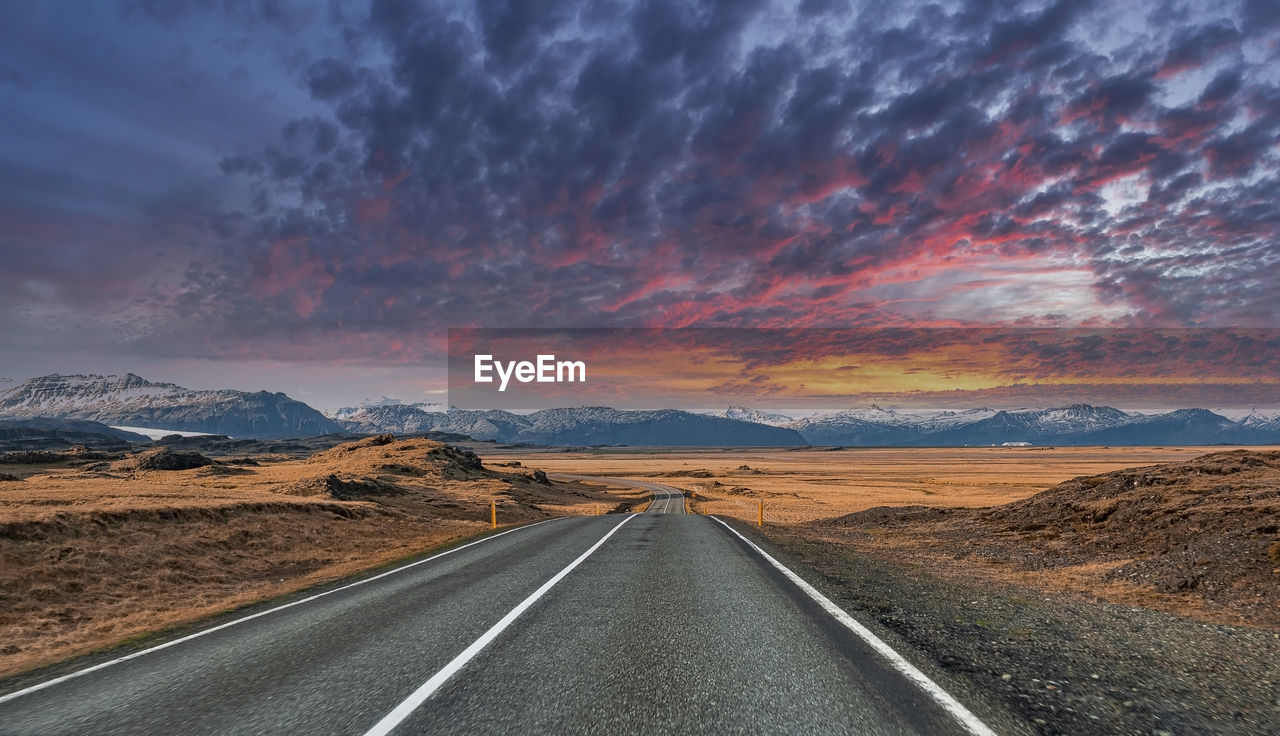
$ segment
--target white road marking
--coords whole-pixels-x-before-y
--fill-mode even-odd
[[[715,520],[739,538],[778,570],[835,619],[853,632],[882,656],[893,667],[933,699],[974,736],[996,736],[995,732],[957,700],[895,650],[811,585],[718,517],[711,516]]]
[[[191,640],[253,619],[316,600],[323,597],[386,577],[481,543],[492,540],[510,533],[527,529],[558,519],[547,519],[535,523],[507,530],[439,553],[427,558],[410,563],[386,572],[302,599],[278,606],[200,631],[102,663],[36,684],[0,697],[0,704],[52,686],[150,653],[177,645]]]
[[[669,487],[653,483],[636,480],[598,476],[590,476],[570,474],[553,474],[551,478],[556,479],[564,478],[569,479],[621,484],[651,491],[652,499],[644,513],[670,513],[670,503],[677,498],[683,498],[683,493],[672,492]],[[681,504],[681,511],[684,511],[683,499]],[[664,502],[660,509],[659,502]],[[665,494],[660,496],[659,493]]]
[[[668,490],[655,484],[632,482],[636,486],[649,490],[653,496],[653,500],[650,505],[648,510],[654,514],[670,513],[670,503],[678,496]],[[663,504],[661,510],[657,507],[660,500]],[[659,497],[659,493],[664,494]]]
[[[628,515],[599,540],[567,566],[537,589],[410,695],[368,731],[364,736],[384,736],[389,733],[441,687],[446,682],[507,628],[522,614],[561,580],[590,556],[635,515]]]

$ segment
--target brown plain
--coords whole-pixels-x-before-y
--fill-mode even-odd
[[[944,507],[984,507],[1020,500],[1070,478],[1107,472],[1135,466],[1181,461],[1224,448],[898,448],[771,450],[710,450],[656,451],[642,453],[600,452],[511,454],[509,458],[544,468],[545,472],[639,479],[662,483],[696,493],[699,511],[756,521],[757,499],[764,499],[766,520],[783,524],[799,524],[881,506],[930,505]]]
[[[664,483],[687,491],[691,511],[730,517],[755,525],[760,502],[764,504],[764,535],[779,544],[816,540],[853,553],[903,563],[909,568],[969,580],[987,580],[1167,611],[1213,623],[1240,624],[1280,630],[1280,464],[1273,448],[1247,448],[1242,459],[1229,447],[1180,447],[1176,448],[967,448],[653,452],[641,454],[600,452],[525,456],[553,472],[634,478]]]
[[[877,506],[992,507],[1024,499],[1071,478],[1160,463],[1182,462],[1219,448],[1034,448],[723,450],[560,452],[509,452],[481,445],[485,466],[430,440],[368,439],[302,458],[285,456],[223,457],[215,464],[187,470],[131,471],[130,460],[2,467],[19,480],[0,480],[0,677],[346,576],[485,531],[490,501],[498,501],[501,524],[568,515],[643,508],[644,492],[615,486],[573,482],[539,483],[530,471],[653,480],[692,492],[692,510],[754,522],[759,501],[765,503],[766,533],[780,540],[795,534],[815,536],[873,554],[927,562],[938,569],[1096,595],[1220,619],[1184,595],[1166,595],[1100,579],[1114,564],[1032,575],[1006,566],[959,560],[909,533],[851,534],[828,521]]]
[[[526,468],[471,468],[466,458],[426,439],[384,444],[354,442],[305,459],[263,456],[180,471],[130,471],[128,461],[27,466],[5,465],[0,468],[21,480],[0,481],[0,676],[11,674],[258,601],[329,581],[487,531],[490,501],[497,501],[500,525],[627,507],[640,497],[636,491],[613,495],[591,486],[536,483]],[[331,488],[367,490],[365,497],[335,498]]]

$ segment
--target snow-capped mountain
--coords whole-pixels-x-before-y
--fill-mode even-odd
[[[1249,427],[1205,409],[1181,409],[1162,414],[1130,416],[1128,421],[1115,426],[1084,432],[1073,437],[1074,444],[1189,445],[1230,444],[1266,444],[1280,441],[1280,432]]]
[[[969,424],[989,418],[998,412],[984,407],[957,411],[953,410],[945,410],[930,412],[924,412],[920,414],[922,420],[917,426],[927,431],[939,431]]]
[[[707,416],[674,409],[623,411],[605,407],[585,407],[574,409],[553,409],[539,411],[524,417],[530,421],[529,427],[517,435],[515,441],[532,442],[540,444],[607,444],[693,446],[801,446],[807,444],[802,436],[790,429],[727,418]]]
[[[385,397],[379,401],[366,403],[356,407],[343,407],[326,415],[335,420],[351,420],[372,410],[387,410],[383,412],[389,417],[395,415],[399,410],[407,414],[412,414],[411,410],[416,409],[422,412],[438,412],[443,410],[444,406],[438,402],[429,402],[407,403],[400,400]]]
[[[1037,410],[999,411],[973,422],[955,425],[929,433],[913,444],[961,445],[966,444],[1001,444],[1005,442],[1029,442],[1035,444],[1072,444],[1071,438],[1079,434],[1119,426],[1134,418],[1124,412],[1110,407],[1095,407],[1083,404],[1076,404],[1067,407]]]
[[[1246,415],[1236,420],[1238,424],[1253,429],[1271,432],[1280,432],[1280,412],[1260,412],[1255,410],[1250,412]]]
[[[1039,431],[1068,431],[1073,432],[1106,428],[1122,424],[1134,417],[1124,412],[1110,407],[1097,407],[1086,404],[1074,404],[1066,407],[1027,412],[1029,419]]]
[[[389,432],[396,434],[411,434],[432,431],[443,421],[441,412],[428,412],[414,405],[402,404],[384,404],[370,406],[342,408],[332,414],[331,418],[349,431],[370,433]]]
[[[747,407],[731,406],[725,410],[710,415],[741,421],[774,426],[784,426],[794,421],[793,418],[782,414],[765,411]]]
[[[800,420],[784,425],[799,431],[810,444],[869,446],[953,446],[1016,443],[1075,445],[1109,444],[1126,445],[1179,444],[1184,445],[1229,443],[1258,444],[1280,442],[1280,418],[1259,414],[1239,423],[1202,409],[1188,409],[1153,415],[1130,414],[1113,408],[1078,404],[1065,407],[1035,410],[995,411],[990,409],[932,412],[902,412],[875,406],[844,411],[823,417]]]
[[[874,405],[866,409],[850,409],[826,416],[800,419],[785,425],[799,433],[812,445],[891,445],[904,444],[910,438],[920,433],[913,422],[916,417],[904,415],[892,410],[886,410]]]
[[[465,434],[479,440],[547,445],[608,445],[615,444],[657,446],[803,446],[805,440],[795,431],[764,424],[703,415],[677,410],[626,411],[605,407],[562,408],[542,410],[524,416],[499,410],[473,411],[452,408],[447,412],[427,412],[410,407],[368,407],[340,423],[350,431],[367,432],[387,431],[403,433],[437,431]]]
[[[240,437],[290,437],[309,436],[342,431],[340,426],[311,407],[282,393],[187,389],[170,383],[153,383],[131,373],[123,376],[81,375],[50,375],[31,379],[7,389],[0,389],[0,417],[13,418],[41,417],[90,420],[106,424],[212,433]]]
[[[850,409],[826,416],[799,420],[783,425],[798,430],[813,444],[844,444],[865,445],[910,444],[915,437],[971,424],[994,416],[996,412],[985,407],[958,411],[951,410],[904,412],[872,404],[870,407]]]
[[[726,446],[743,445],[778,446],[805,444],[824,446],[954,446],[1023,443],[1046,445],[1266,444],[1280,441],[1280,429],[1271,424],[1277,417],[1259,414],[1239,423],[1205,410],[1182,410],[1161,414],[1130,414],[1113,408],[1077,404],[1052,409],[905,411],[873,406],[784,422],[781,415],[752,409],[731,408],[722,415],[700,415],[676,410],[624,411],[603,407],[552,409],[521,415],[498,410],[431,412],[407,405],[367,406],[339,421],[348,431],[408,433],[438,431],[466,434],[476,439],[548,445],[598,445],[602,444]]]
[[[175,384],[150,382],[137,376],[52,375],[0,386],[0,418],[23,419],[40,417],[94,421],[112,425],[222,434],[240,437],[291,437],[339,432],[415,434],[435,431],[467,435],[479,440],[547,445],[756,446],[841,445],[852,446],[952,446],[1018,443],[1073,445],[1134,445],[1261,444],[1280,443],[1280,413],[1254,411],[1231,418],[1202,409],[1186,409],[1157,414],[1128,414],[1117,409],[1079,404],[1051,409],[1025,410],[902,411],[875,405],[792,421],[781,414],[732,406],[721,415],[706,415],[671,409],[626,411],[605,407],[548,409],[524,415],[501,411],[439,410],[437,403],[406,404],[391,400],[335,412],[332,418],[281,393],[186,389]]]

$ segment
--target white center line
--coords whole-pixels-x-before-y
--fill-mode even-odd
[[[799,576],[719,518],[712,518],[738,537],[779,571],[836,620],[854,633],[881,655],[890,665],[935,701],[964,727],[972,736],[996,736],[995,732],[962,704],[885,642]]]
[[[521,615],[548,591],[591,555],[635,515],[628,515],[581,555],[527,597],[462,652],[435,674],[364,734],[367,736],[384,736],[389,733],[441,687],[445,683],[516,620]]]

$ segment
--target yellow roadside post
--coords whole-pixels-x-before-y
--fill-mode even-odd
[[[496,505],[496,501],[491,501],[491,529],[497,529]]]
[[[758,528],[762,528],[764,516],[763,499],[760,498],[758,508]]]

